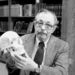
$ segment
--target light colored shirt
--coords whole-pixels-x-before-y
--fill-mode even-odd
[[[40,41],[36,36],[36,42],[34,47],[34,51],[32,55],[32,59],[34,60],[36,53],[38,49],[38,45]],[[44,42],[45,45],[44,50],[44,54],[43,59],[41,66],[45,64],[43,62],[45,58],[45,56],[47,45],[49,38]]]

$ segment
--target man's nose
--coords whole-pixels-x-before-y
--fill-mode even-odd
[[[41,29],[45,29],[45,25],[43,25],[42,24]]]

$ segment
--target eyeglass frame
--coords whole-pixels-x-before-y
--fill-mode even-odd
[[[34,22],[35,26],[37,23],[38,27],[41,27],[43,25],[48,26],[45,28],[49,29],[54,28],[56,25],[56,29],[58,27],[55,23],[55,25],[47,24],[47,21],[45,24],[44,22],[42,23],[38,21],[34,20],[33,24]]]

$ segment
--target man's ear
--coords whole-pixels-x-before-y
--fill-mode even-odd
[[[57,26],[55,25],[53,28],[53,32],[56,30]]]

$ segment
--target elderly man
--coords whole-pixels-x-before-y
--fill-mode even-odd
[[[19,58],[16,54],[15,61],[16,59],[16,66],[21,69],[21,71],[20,75],[68,75],[69,59],[69,48],[68,43],[52,35],[52,34],[55,30],[57,27],[58,21],[56,16],[53,12],[46,10],[44,10],[40,12],[35,16],[35,19],[33,23],[34,23],[35,32],[30,34],[25,35],[20,38],[22,38],[24,47],[28,54],[31,58],[31,59],[35,61],[38,66],[36,68],[28,69],[30,70],[26,69],[28,70],[24,69],[26,68],[24,57],[20,56]],[[20,61],[18,60],[21,59]]]

